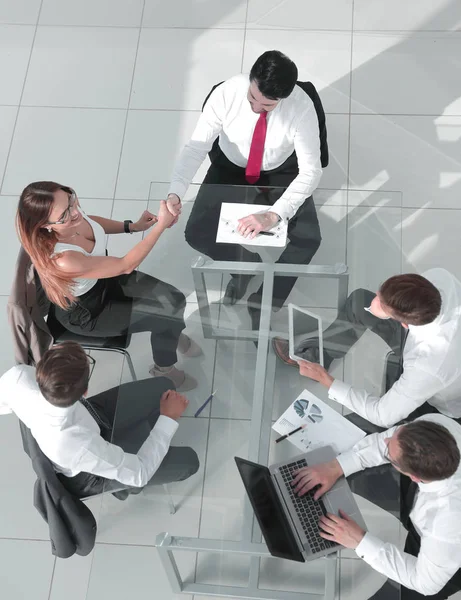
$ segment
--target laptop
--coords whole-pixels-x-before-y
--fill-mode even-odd
[[[320,365],[324,367],[323,350],[323,322],[320,316],[306,309],[298,307],[295,304],[288,303],[289,327],[289,357],[293,360],[297,361],[301,360],[305,360],[302,356],[295,354],[299,344],[309,337],[318,339]]]
[[[235,460],[267,546],[272,556],[300,562],[311,561],[339,550],[342,546],[320,537],[318,525],[319,518],[328,512],[338,515],[340,509],[344,511],[366,531],[366,525],[346,480],[342,476],[330,490],[317,501],[313,499],[313,490],[301,497],[294,493],[291,484],[292,472],[304,467],[330,461],[337,455],[331,446],[325,446],[287,461],[267,467],[238,457]]]

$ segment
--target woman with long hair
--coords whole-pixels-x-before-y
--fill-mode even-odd
[[[17,228],[20,241],[32,260],[46,294],[54,306],[55,318],[69,331],[82,335],[107,337],[128,332],[151,331],[151,345],[154,362],[149,371],[152,376],[168,376],[181,391],[188,391],[198,384],[191,376],[176,368],[177,351],[188,357],[201,355],[201,348],[182,331],[185,327],[183,315],[186,303],[184,295],[173,286],[136,270],[139,265],[150,252],[162,234],[175,220],[162,200],[158,217],[145,210],[136,224],[129,221],[121,222],[97,216],[87,216],[81,208],[76,194],[72,188],[53,182],[43,181],[29,184],[21,194],[17,214]],[[131,233],[136,231],[148,231],[143,239],[121,258],[106,256],[106,234]]]

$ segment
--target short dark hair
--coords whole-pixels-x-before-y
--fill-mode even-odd
[[[404,274],[394,276],[386,280],[379,289],[380,299],[391,311],[391,316],[400,322],[413,325],[425,325],[434,321],[440,313],[442,302],[441,296],[439,291],[430,281],[418,274]]]
[[[292,93],[298,77],[298,71],[295,63],[282,53],[276,50],[272,50],[264,53],[257,59],[250,71],[250,81],[255,81],[261,94],[267,98],[272,100],[276,100],[288,97]]]
[[[82,347],[76,342],[67,341],[59,344],[46,351],[36,368],[36,378],[40,391],[47,401],[56,406],[65,407],[71,406],[83,396],[88,388],[90,368],[88,357]]]
[[[398,463],[399,469],[416,477],[426,482],[442,480],[451,477],[459,467],[460,459],[460,452],[455,439],[445,426],[428,420],[417,420],[403,426],[397,431],[397,439],[401,453]]]

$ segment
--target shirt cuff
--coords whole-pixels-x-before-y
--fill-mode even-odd
[[[369,563],[376,559],[383,546],[383,541],[369,533],[366,533],[359,544],[356,548],[355,551],[358,557],[364,560]]]
[[[328,397],[342,404],[343,404],[351,388],[351,385],[337,379],[335,379],[331,385],[328,391]]]
[[[158,430],[162,430],[165,434],[171,437],[174,435],[178,428],[179,424],[176,420],[170,418],[164,415],[160,415],[154,427],[154,429]]]
[[[340,465],[345,477],[362,470],[361,462],[356,454],[351,449],[337,456],[336,459]]]
[[[283,221],[287,221],[293,217],[293,212],[291,207],[287,201],[282,197],[277,200],[272,207],[268,210],[275,213],[280,216]]]
[[[175,194],[182,200],[187,190],[187,186],[179,182],[172,182],[168,191],[168,194]]]

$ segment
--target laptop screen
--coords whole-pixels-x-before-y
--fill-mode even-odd
[[[266,543],[270,552],[274,556],[304,563],[304,558],[300,551],[289,522],[273,484],[268,468],[236,457],[235,460]]]

